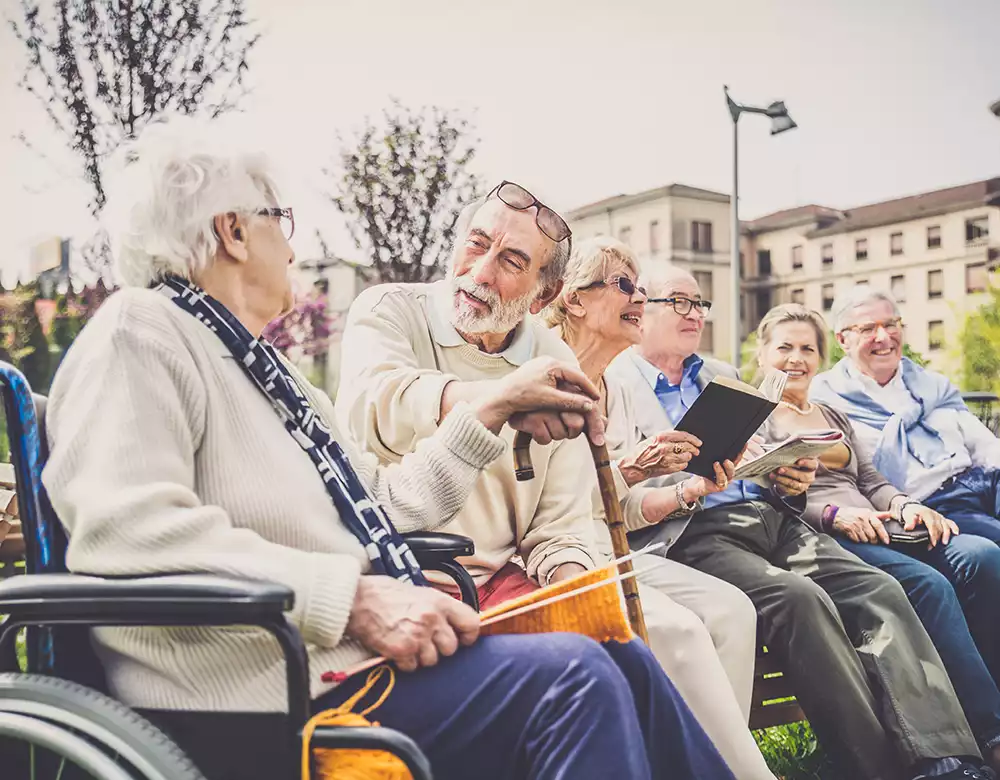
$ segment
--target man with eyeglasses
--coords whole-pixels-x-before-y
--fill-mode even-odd
[[[756,606],[762,642],[784,662],[798,699],[824,747],[852,778],[984,777],[978,748],[940,658],[897,581],[864,563],[829,538],[817,533],[802,521],[803,495],[814,480],[818,462],[809,458],[773,473],[769,490],[745,481],[735,481],[725,490],[707,497],[692,515],[667,521],[629,535],[633,549],[664,541],[667,556],[741,588]],[[697,281],[683,269],[662,266],[651,279],[641,345],[619,357],[607,371],[631,390],[638,436],[645,439],[675,426],[709,381],[717,375],[739,378],[734,367],[696,354],[710,303],[703,300]],[[650,488],[671,483],[683,475],[648,481]],[[623,435],[612,428],[607,433],[612,440]]]
[[[904,329],[899,309],[891,294],[863,285],[836,299],[831,313],[833,328],[846,356],[828,371],[815,377],[810,396],[848,414],[861,441],[873,452],[874,465],[897,489],[955,522],[962,532],[978,535],[1000,544],[1000,441],[966,406],[957,388],[942,375],[922,367],[903,355]]]
[[[570,346],[533,316],[559,294],[570,251],[570,230],[562,218],[519,185],[505,182],[463,210],[456,227],[455,247],[446,279],[430,284],[384,284],[362,292],[351,307],[342,342],[342,362],[336,407],[337,421],[360,445],[387,464],[398,463],[403,455],[425,447],[451,408],[463,402],[481,410],[490,394],[516,393],[521,374],[548,377],[554,390],[578,387],[597,397],[597,390],[581,371]],[[472,494],[445,529],[474,539],[475,555],[460,560],[476,581],[481,606],[488,607],[603,564],[597,548],[590,487],[595,467],[581,429],[596,443],[603,443],[603,420],[594,402],[589,409],[515,415],[488,428],[509,444],[506,452],[479,473]],[[692,732],[651,735],[650,753],[658,755],[688,755],[697,771],[678,768],[679,777],[730,777],[714,747],[688,710]],[[627,678],[657,690],[670,684],[648,649],[637,640],[608,650]],[[511,445],[517,430],[531,432],[534,480],[517,483]],[[712,761],[697,760],[689,747],[706,744],[715,755]],[[446,578],[426,570],[427,579],[444,588],[450,584]],[[593,776],[604,776],[605,770],[594,766]],[[667,776],[659,768],[652,776]],[[510,696],[520,696],[515,685]]]

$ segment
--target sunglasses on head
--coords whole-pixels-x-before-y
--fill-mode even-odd
[[[616,276],[603,280],[598,280],[580,288],[581,291],[604,286],[615,285],[624,294],[630,298],[637,292],[644,298],[648,297],[647,291],[645,287],[637,285],[629,278],[625,276]]]
[[[488,194],[486,200],[495,195],[503,203],[514,210],[526,210],[536,206],[536,223],[540,231],[551,240],[558,243],[571,237],[572,233],[568,225],[562,217],[552,209],[543,204],[529,192],[518,184],[505,180]]]

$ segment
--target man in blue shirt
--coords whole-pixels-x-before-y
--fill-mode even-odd
[[[630,536],[635,548],[660,540],[672,558],[738,586],[750,597],[758,611],[762,642],[783,659],[800,704],[827,750],[843,765],[847,776],[861,778],[984,777],[978,747],[938,654],[898,583],[841,548],[832,538],[815,532],[799,518],[804,494],[814,479],[817,461],[811,458],[772,473],[770,489],[736,480],[723,491],[708,497],[701,509],[688,517],[672,518]],[[735,368],[696,353],[712,302],[704,300],[696,280],[685,271],[668,267],[650,282],[640,346],[620,356],[608,370],[631,391],[639,437],[647,438],[675,426],[709,381],[717,375],[739,378]]]

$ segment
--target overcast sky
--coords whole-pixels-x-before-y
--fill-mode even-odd
[[[461,3],[456,0],[247,0],[264,36],[249,64],[252,93],[243,104],[248,131],[266,143],[292,181],[300,234],[299,257],[315,251],[308,237],[316,226],[335,236],[335,250],[351,255],[336,213],[318,197],[318,169],[332,159],[336,131],[348,131],[395,96],[410,104],[433,103],[474,112],[481,141],[476,167],[489,182],[509,177],[526,185],[556,208],[567,209],[609,196],[677,182],[728,192],[731,184],[731,128],[721,88],[727,83],[737,101],[761,104],[783,98],[800,128],[772,139],[763,117],[741,119],[741,215],[747,218],[808,202],[844,207],[1000,175],[1000,122],[987,109],[1000,95],[1000,0],[588,0]],[[0,34],[0,206],[4,237],[0,268],[10,273],[23,247],[49,234],[72,234],[86,227],[86,187],[32,98],[16,88],[24,56],[5,24]],[[45,162],[10,138],[21,129],[52,157]],[[17,13],[17,0],[0,0],[5,15]]]

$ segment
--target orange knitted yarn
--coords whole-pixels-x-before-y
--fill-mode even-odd
[[[606,586],[575,595],[571,595],[557,602],[485,627],[481,631],[481,635],[531,633],[564,632],[583,634],[600,642],[610,641],[627,642],[635,637],[622,608],[615,566],[610,566],[580,574],[504,603],[481,614],[481,619],[485,621],[523,607],[602,581],[608,581]]]
[[[389,666],[384,665],[372,670],[365,685],[355,694],[338,707],[319,713],[308,722],[303,732],[302,747],[302,780],[311,780],[310,743],[315,729],[320,726],[360,727],[369,726],[379,726],[378,722],[369,722],[364,716],[385,702],[394,685],[394,672]],[[412,780],[412,775],[400,759],[388,752],[371,750],[344,750],[316,749],[315,753],[316,779],[321,780]],[[385,690],[374,704],[358,713],[352,712],[352,708],[376,686],[385,673],[389,674]]]

